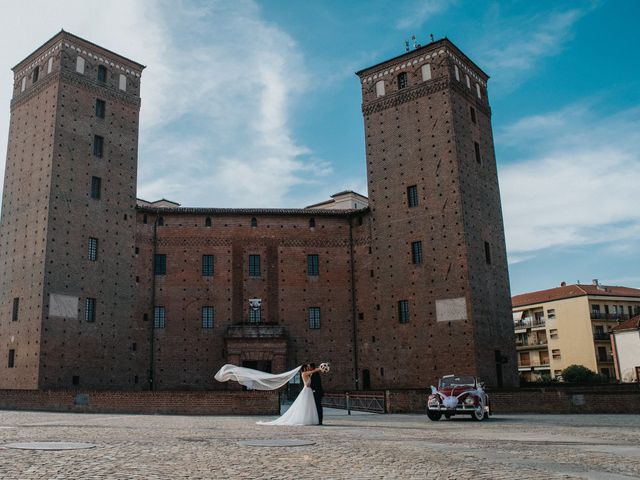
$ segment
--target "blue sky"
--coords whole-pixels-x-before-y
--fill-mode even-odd
[[[512,294],[597,278],[603,283],[640,287],[640,211],[637,191],[640,178],[640,71],[636,22],[640,15],[640,1],[540,1],[486,2],[471,0],[259,1],[77,0],[58,2],[37,0],[25,5],[4,5],[0,25],[2,74],[0,96],[7,107],[13,81],[9,68],[62,28],[144,63],[138,188],[140,197],[151,200],[164,196],[188,206],[303,207],[346,188],[366,193],[360,91],[355,71],[403,52],[403,41],[414,34],[425,44],[431,33],[437,38],[447,36],[490,75],[489,90],[505,220]],[[5,152],[9,108],[0,111],[0,148]]]

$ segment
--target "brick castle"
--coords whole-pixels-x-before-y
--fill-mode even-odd
[[[95,389],[221,389],[212,376],[224,362],[279,372],[309,360],[332,362],[332,373],[324,379],[327,389],[415,388],[428,386],[439,376],[451,373],[478,374],[490,385],[514,386],[517,381],[513,327],[503,225],[487,92],[487,75],[447,39],[436,41],[359,72],[365,130],[369,204],[328,209],[328,204],[296,209],[184,208],[166,201],[150,203],[136,200],[138,129],[142,65],[62,30],[14,67],[14,83],[0,227],[0,389],[90,388]]]

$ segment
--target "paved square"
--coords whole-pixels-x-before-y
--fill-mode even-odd
[[[0,478],[5,480],[52,479],[125,479],[302,478],[343,479],[423,478],[436,479],[538,479],[561,478],[618,479],[640,478],[640,415],[499,415],[481,424],[465,418],[431,423],[424,415],[348,415],[331,409],[323,427],[257,426],[258,417],[229,417],[74,414],[0,411]],[[91,442],[98,447],[87,450],[45,451],[8,449],[1,445],[17,442],[62,442]],[[242,440],[288,439],[315,442],[315,445],[292,447],[256,447],[240,445]]]

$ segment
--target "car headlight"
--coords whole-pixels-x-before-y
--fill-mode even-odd
[[[428,406],[439,406],[440,404],[439,398],[436,396],[430,396],[428,399]]]
[[[467,396],[464,401],[465,405],[471,406],[475,404],[475,398],[471,396]]]

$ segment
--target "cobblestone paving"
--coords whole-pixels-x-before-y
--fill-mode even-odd
[[[423,415],[328,415],[324,427],[280,427],[255,425],[256,417],[209,417],[77,414],[0,411],[0,478],[4,480],[57,479],[203,479],[231,478],[264,479],[385,479],[389,478],[416,479],[605,479],[620,480],[640,477],[640,415],[514,415],[496,416],[482,423],[460,418],[431,422]],[[66,451],[32,451],[3,448],[8,443],[46,441],[86,442],[97,444],[94,449]],[[316,442],[311,446],[282,448],[240,446],[239,441],[253,439],[298,439]]]

